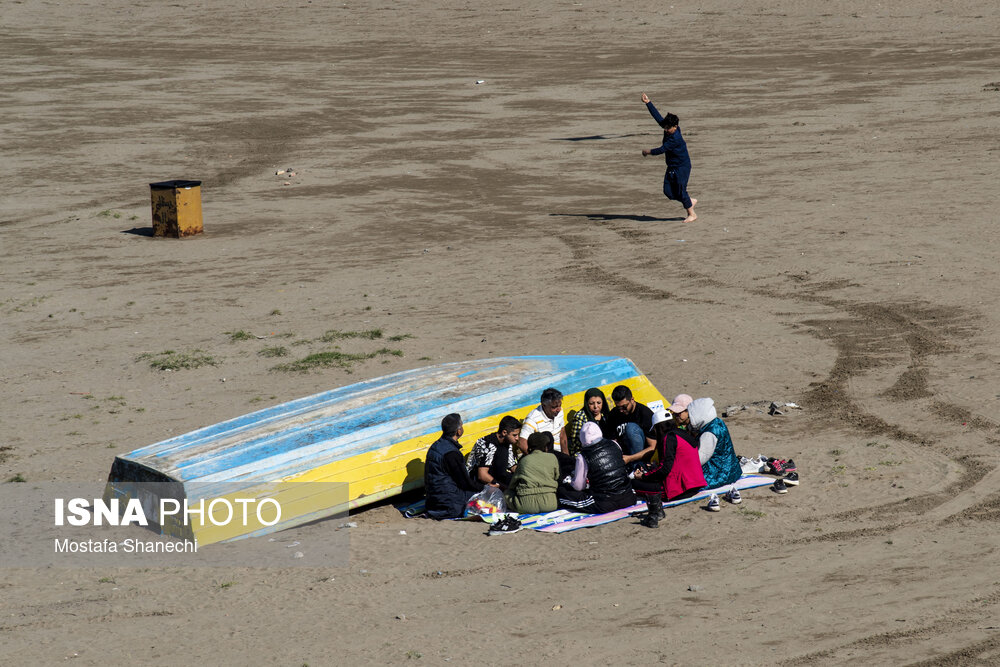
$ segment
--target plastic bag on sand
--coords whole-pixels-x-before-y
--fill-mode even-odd
[[[471,497],[466,506],[464,517],[479,516],[489,514],[505,513],[507,510],[503,492],[497,487],[488,486]]]

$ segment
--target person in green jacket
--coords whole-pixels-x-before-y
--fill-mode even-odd
[[[509,510],[522,514],[531,514],[553,512],[559,507],[556,492],[559,481],[559,464],[555,455],[547,451],[549,441],[544,433],[533,433],[527,439],[528,453],[519,460],[517,468],[513,475],[505,496]]]

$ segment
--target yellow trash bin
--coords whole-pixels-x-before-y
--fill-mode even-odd
[[[202,212],[200,191],[201,181],[187,180],[173,180],[150,184],[153,232],[153,236],[179,238],[198,234],[203,231]]]

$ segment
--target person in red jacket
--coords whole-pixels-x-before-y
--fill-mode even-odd
[[[647,527],[656,528],[660,519],[665,517],[662,504],[664,500],[671,501],[681,499],[695,494],[707,485],[702,469],[697,449],[691,440],[693,436],[689,432],[682,430],[662,413],[658,413],[652,430],[657,437],[659,460],[649,470],[636,469],[632,484],[636,492],[646,498],[647,511],[639,523]]]

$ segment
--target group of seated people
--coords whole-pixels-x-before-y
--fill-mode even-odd
[[[611,392],[612,407],[599,387],[586,390],[582,407],[571,414],[568,423],[562,410],[563,394],[553,387],[542,391],[539,405],[521,421],[510,415],[502,417],[496,431],[478,440],[465,461],[459,441],[464,432],[460,414],[448,414],[442,421],[442,435],[428,450],[425,469],[426,507],[427,515],[437,519],[461,517],[470,498],[488,485],[503,489],[508,510],[522,514],[545,513],[561,508],[584,513],[603,513],[635,505],[638,496],[648,503],[641,522],[654,529],[663,515],[662,503],[691,496],[706,488],[716,488],[735,483],[743,474],[727,426],[717,415],[712,398],[695,399],[683,393],[674,398],[667,411],[655,411],[635,400],[629,387],[620,384]]]

